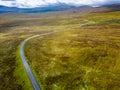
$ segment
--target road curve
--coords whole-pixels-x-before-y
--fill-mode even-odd
[[[31,82],[34,89],[35,90],[41,90],[36,79],[35,78],[28,64],[24,54],[24,46],[27,41],[38,36],[37,34],[36,36],[34,36],[24,40],[21,44],[20,47],[20,56],[23,64],[25,68],[29,78]]]
[[[25,68],[29,78],[31,82],[34,89],[35,90],[41,90],[41,89],[37,81],[30,68],[27,62],[24,52],[24,47],[27,41],[28,41],[39,36],[41,36],[48,35],[53,33],[55,32],[51,32],[42,34],[38,35],[35,35],[26,39],[21,43],[20,48],[20,56],[23,64]]]

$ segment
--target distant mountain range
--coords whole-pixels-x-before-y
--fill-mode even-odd
[[[116,11],[120,11],[120,4],[110,4],[108,5],[104,5],[99,7],[95,7],[87,6],[80,8],[82,7],[77,7],[79,8],[68,10],[75,13],[79,12],[83,13],[88,12],[88,13],[93,12],[103,12]]]
[[[102,11],[100,12],[105,11],[113,11],[120,10],[120,4],[115,4],[105,5],[98,7],[93,7],[84,5],[82,6],[75,6],[62,3],[58,3],[60,4],[53,4],[42,7],[32,8],[22,8],[12,7],[0,6],[0,13],[39,13],[44,12],[59,11],[65,11],[66,10],[76,12],[99,12]]]

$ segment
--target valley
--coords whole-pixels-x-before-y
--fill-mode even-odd
[[[120,79],[119,81],[120,73],[120,11],[99,12],[83,13],[80,12],[74,13],[70,11],[63,11],[61,12],[51,12],[39,14],[40,13],[34,14],[18,14],[16,13],[0,14],[0,90],[33,90],[33,88],[25,69],[21,60],[20,53],[20,45],[25,39],[35,35],[46,34],[44,33],[56,32],[49,35],[41,36],[32,39],[26,42],[24,50],[25,56],[30,67],[40,87],[44,90],[120,90]]]

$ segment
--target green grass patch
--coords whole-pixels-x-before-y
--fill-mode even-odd
[[[25,69],[20,57],[20,46],[18,46],[16,53],[16,64],[17,64],[14,74],[17,78],[17,80],[18,84],[22,85],[24,90],[33,90],[32,85],[33,84],[31,84]]]

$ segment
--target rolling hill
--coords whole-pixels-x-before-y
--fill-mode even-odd
[[[0,13],[38,13],[45,12],[60,11],[65,11],[68,10],[66,11],[79,12],[100,12],[109,11],[113,11],[120,10],[120,4],[115,4],[105,5],[97,7],[87,6],[88,5],[78,6],[70,5],[62,3],[56,3],[58,4],[53,4],[42,7],[32,8],[22,8],[12,7],[0,6]]]

